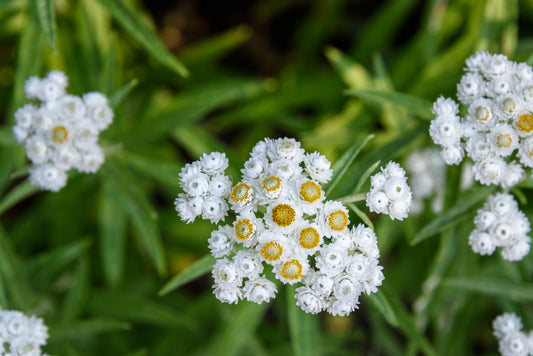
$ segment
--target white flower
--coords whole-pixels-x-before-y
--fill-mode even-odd
[[[371,258],[379,258],[380,252],[377,243],[377,237],[372,229],[360,223],[356,228],[351,228],[351,233],[353,237],[354,242],[354,246],[364,255]]]
[[[66,185],[67,175],[64,171],[59,169],[52,165],[48,164],[41,165],[30,167],[29,176],[30,182],[35,186],[41,189],[48,190],[53,192],[57,192]]]
[[[521,165],[520,165],[515,162],[510,162],[512,163],[507,164],[506,170],[506,174],[502,177],[501,184],[502,188],[506,189],[515,186],[525,178],[525,174],[524,170]]]
[[[349,262],[349,257],[346,250],[341,248],[335,244],[331,243],[331,244],[326,245],[320,250],[318,255],[316,258],[316,265],[320,272],[332,278],[342,273]]]
[[[211,177],[208,188],[209,193],[217,197],[223,198],[227,198],[231,191],[232,185],[230,180],[228,176],[222,174],[218,174]]]
[[[216,258],[224,257],[230,254],[233,249],[234,241],[232,237],[233,235],[233,227],[226,225],[222,226],[219,226],[219,228],[211,233],[211,236],[208,240],[208,246],[210,250],[212,255]]]
[[[359,284],[357,280],[346,273],[342,273],[335,277],[335,284],[333,290],[333,294],[336,299],[345,301],[350,302],[354,300],[357,300],[362,291],[361,285]]]
[[[469,237],[469,245],[471,246],[473,251],[479,254],[484,255],[490,255],[494,252],[496,247],[491,236],[487,233],[474,230]]]
[[[212,274],[216,285],[223,287],[240,287],[242,283],[242,278],[235,263],[225,258],[216,261],[213,267]]]
[[[225,154],[220,152],[213,152],[209,154],[203,154],[198,161],[202,170],[207,174],[211,176],[224,173],[228,166],[228,160]]]
[[[312,179],[320,183],[325,183],[330,180],[332,175],[331,164],[325,156],[321,155],[317,152],[313,152],[304,156],[305,169]]]
[[[340,234],[344,232],[349,224],[349,220],[348,211],[346,207],[340,202],[336,201],[326,201],[319,212],[317,217],[319,226],[326,237],[332,237]]]
[[[214,288],[214,293],[216,298],[220,301],[224,303],[233,304],[237,304],[242,297],[242,289],[238,287],[234,286],[226,286],[224,285],[220,286],[215,283]]]
[[[203,201],[202,214],[202,218],[210,221],[215,224],[222,220],[226,217],[229,207],[225,200],[215,196],[209,196]]]
[[[458,116],[437,116],[431,123],[429,132],[431,137],[435,143],[445,146],[452,146],[457,144],[460,142],[462,135],[462,129],[459,118]]]
[[[441,96],[434,102],[432,109],[432,113],[436,116],[441,116],[445,117],[450,116],[456,116],[459,112],[459,107],[457,103],[452,99]]]
[[[495,55],[490,55],[485,58],[484,63],[480,68],[483,74],[487,77],[492,78],[496,78],[505,74],[507,70],[511,68],[511,63],[505,55],[501,54]]]
[[[43,324],[42,319],[33,316],[28,317],[18,311],[0,310],[0,352],[5,352],[9,350],[11,355],[40,356],[42,355],[40,348],[41,345],[45,345],[48,337],[48,328]]]
[[[109,105],[107,99],[103,94],[96,92],[91,92],[83,95],[83,100],[87,108],[88,117],[98,130],[103,130],[107,128],[111,123],[113,119],[114,114]]]
[[[267,149],[267,155],[273,160],[281,160],[292,161],[296,163],[300,163],[303,159],[305,151],[300,147],[300,143],[294,139],[285,137],[271,141]]]
[[[358,300],[354,301],[349,301],[339,300],[332,298],[328,301],[327,310],[331,315],[336,316],[347,316],[358,307]]]
[[[488,52],[484,51],[479,51],[472,55],[468,58],[466,60],[466,66],[465,70],[476,73],[476,72],[480,72],[484,69],[485,65],[486,62],[491,55]]]
[[[274,298],[277,291],[276,285],[272,282],[266,278],[262,277],[257,277],[259,278],[247,280],[243,288],[244,296],[247,300],[258,304],[262,304],[264,302],[269,302],[273,298]]]
[[[188,174],[183,176],[187,178],[182,178],[180,183],[184,191],[188,194],[192,196],[202,196],[207,194],[209,187],[209,176],[203,173],[199,172],[195,174]]]
[[[295,296],[296,300],[296,304],[303,310],[308,313],[317,314],[325,309],[326,304],[324,299],[319,295],[316,294],[313,289],[308,287],[304,286],[296,289],[296,293]]]
[[[267,226],[274,232],[287,234],[291,233],[297,229],[302,225],[302,218],[303,212],[299,205],[295,201],[289,200],[276,200],[271,202],[268,207],[264,217],[266,226]]]
[[[507,260],[512,262],[521,260],[528,254],[530,250],[531,238],[525,235],[518,235],[513,239],[513,243],[503,247],[502,250],[502,257]]]
[[[297,255],[289,257],[282,261],[278,264],[274,266],[274,270],[276,277],[280,281],[285,284],[293,284],[299,282],[301,282],[303,278],[307,273],[309,266],[305,258]]]
[[[506,166],[505,161],[501,158],[497,156],[492,155],[481,161],[475,162],[473,169],[473,173],[476,180],[485,185],[496,184],[500,184],[501,181],[505,172]]]
[[[499,339],[503,338],[507,335],[512,334],[521,330],[523,325],[521,320],[516,314],[512,313],[504,313],[493,320],[494,336]]]
[[[456,165],[463,161],[464,155],[464,149],[459,145],[450,145],[452,146],[447,146],[442,148],[441,155],[442,159],[446,164],[451,165]]]
[[[256,253],[250,250],[241,250],[236,253],[233,259],[234,262],[237,267],[240,276],[244,278],[254,279],[259,277],[259,276],[263,271],[263,266],[259,258]]]
[[[460,102],[467,105],[472,103],[474,100],[478,99],[483,96],[485,89],[485,83],[482,76],[476,73],[467,73],[462,77],[460,82],[457,86],[457,96]]]
[[[181,220],[187,223],[192,223],[199,214],[193,209],[189,203],[189,200],[186,194],[181,194],[174,200],[175,209],[180,217]]]
[[[511,334],[507,334],[505,338],[499,340],[499,350],[502,356],[525,356],[529,355],[528,339],[526,335],[522,332],[516,332]]]
[[[518,137],[515,131],[511,126],[507,125],[503,125],[499,124],[492,128],[489,135],[489,141],[493,152],[502,157],[509,156],[519,146]]]

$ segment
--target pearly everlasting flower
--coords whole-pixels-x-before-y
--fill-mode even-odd
[[[113,112],[109,106],[107,99],[103,94],[95,92],[84,94],[83,98],[65,93],[68,80],[64,73],[57,71],[52,71],[44,78],[30,77],[25,83],[25,93],[28,98],[39,100],[38,105],[28,104],[18,109],[15,113],[15,125],[12,130],[17,141],[25,146],[27,156],[33,165],[31,169],[29,178],[31,183],[41,189],[56,192],[66,185],[67,173],[71,168],[83,173],[96,173],[104,161],[104,154],[98,143],[98,137],[100,132],[108,127],[113,119]]]
[[[371,189],[367,196],[366,203],[370,210],[377,213],[389,215],[393,219],[402,220],[408,216],[412,201],[412,195],[410,187],[407,184],[407,179],[405,176],[405,172],[397,163],[390,161],[384,169],[383,167],[381,173],[376,173],[377,178],[371,177]]]
[[[48,329],[43,323],[42,319],[33,316],[29,317],[18,311],[0,310],[0,340],[3,342],[0,345],[0,354],[4,355],[24,355],[39,356],[44,355],[41,350],[41,346],[45,345],[48,338]]]
[[[219,225],[208,239],[209,250],[216,260],[212,272],[214,293],[216,298],[225,303],[237,303],[242,299],[258,303],[269,302],[277,292],[276,284],[265,276],[271,276],[284,284],[297,285],[295,297],[297,305],[307,312],[315,314],[324,311],[337,315],[347,315],[357,308],[360,293],[375,293],[384,279],[378,259],[380,254],[375,233],[363,224],[350,228],[349,210],[340,202],[328,200],[321,184],[330,180],[332,173],[331,164],[325,157],[316,152],[307,155],[298,141],[288,138],[262,140],[257,143],[241,170],[242,178],[234,186],[224,172],[228,165],[226,155],[216,152],[202,155],[198,161],[185,164],[179,175],[180,185],[183,190],[175,201],[175,208],[182,221],[191,222],[200,217]],[[411,193],[405,182],[405,173],[399,165],[391,163],[383,169],[383,192],[391,197],[390,214],[397,218],[406,214],[405,197]]]
[[[469,242],[474,252],[484,255],[491,255],[497,247],[501,247],[503,258],[510,261],[518,261],[528,254],[530,249],[531,239],[528,235],[530,231],[530,224],[527,218],[518,208],[518,204],[510,194],[501,193],[490,196],[484,206],[478,211],[474,220],[477,228],[469,235]]]
[[[453,99],[439,97],[434,104],[433,111],[435,118],[431,123],[429,132],[434,142],[441,146],[441,155],[446,163],[452,165],[460,163],[466,155],[474,161],[473,177],[483,185],[498,185],[506,189],[515,186],[526,177],[523,167],[533,167],[533,160],[531,156],[533,146],[529,139],[533,133],[533,87],[531,78],[533,69],[525,63],[516,63],[511,61],[504,55],[479,52],[466,59],[465,73],[457,87],[457,97],[460,103],[466,107],[464,116],[459,116],[458,105]]]
[[[412,192],[412,209],[413,213],[420,213],[423,209],[423,200],[433,196],[432,210],[435,214],[442,210],[442,205],[444,194],[445,174],[445,163],[439,154],[438,150],[429,148],[421,151],[414,151],[406,158],[406,168],[410,177]]]
[[[493,322],[493,333],[499,343],[499,350],[502,356],[524,356],[533,355],[533,346],[530,341],[531,332],[529,336],[524,332],[521,331],[522,327],[522,323],[520,318],[514,314],[510,313],[506,313],[497,317]]]

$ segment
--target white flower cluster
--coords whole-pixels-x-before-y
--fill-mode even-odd
[[[527,235],[530,231],[530,224],[525,214],[518,209],[518,204],[511,194],[498,193],[489,197],[483,208],[479,209],[474,220],[476,227],[469,237],[469,242],[474,252],[483,255],[490,255],[495,251],[496,247],[502,247],[502,255],[504,259],[511,261],[516,261],[520,260],[529,252],[530,248],[531,238]]]
[[[389,215],[392,220],[397,219],[402,220],[408,216],[412,201],[412,193],[410,188],[407,184],[407,179],[404,169],[400,167],[397,163],[391,161],[379,172],[371,177],[371,186],[370,191],[367,196],[366,203],[370,210],[377,213]]]
[[[185,193],[180,194],[175,201],[175,207],[181,219],[189,223],[194,221],[196,217],[201,215],[203,219],[216,223],[225,218],[229,208],[226,200],[229,196],[232,186],[231,179],[224,173],[228,166],[228,159],[224,153],[212,152],[213,153],[203,155],[199,160],[184,166],[179,175],[180,181],[180,185]]]
[[[436,117],[431,123],[429,132],[434,142],[442,147],[442,156],[447,164],[458,164],[463,160],[465,153],[474,161],[473,173],[476,180],[485,185],[494,184],[507,188],[517,185],[525,176],[523,166],[533,167],[533,70],[528,64],[512,62],[502,54],[493,55],[482,51],[473,55],[466,60],[466,72],[457,87],[457,95],[459,102],[466,106],[464,118],[459,116],[459,105],[452,99],[441,97],[433,104],[433,113]]]
[[[493,322],[493,333],[499,343],[499,350],[502,356],[533,356],[533,331],[531,331],[527,334],[521,331],[522,327],[523,327],[521,319],[516,315],[512,313],[506,313],[497,317]]]
[[[446,177],[445,164],[440,155],[439,151],[433,148],[429,148],[424,150],[414,151],[406,158],[406,167],[411,179],[412,192],[413,200],[411,210],[414,213],[422,213],[424,205],[424,199],[435,196],[431,203],[431,208],[434,213],[442,212],[444,195],[444,186]]]
[[[302,283],[296,290],[296,304],[308,313],[317,313],[324,310],[334,315],[347,315],[357,307],[359,294],[376,292],[383,279],[382,268],[379,264],[379,251],[375,234],[371,229],[361,225],[349,228],[348,210],[340,202],[327,200],[320,184],[328,182],[332,174],[329,161],[318,153],[306,153],[295,139],[267,139],[256,144],[242,170],[242,180],[229,189],[228,202],[236,218],[228,225],[219,225],[208,240],[210,251],[216,260],[212,273],[214,280],[214,294],[221,302],[236,303],[242,298],[256,303],[268,302],[277,292],[276,284],[266,276],[271,270],[274,278],[285,284]],[[185,204],[199,196],[205,201],[203,194],[213,194],[208,177],[191,179],[186,172],[198,166],[197,172],[207,174],[201,161],[209,161],[212,154],[203,156],[201,160],[186,166],[180,177],[182,186],[186,193],[177,199],[176,207],[182,220],[191,221],[195,218],[186,212]],[[220,174],[225,163],[217,165],[216,174]],[[195,210],[196,217],[205,208]],[[216,197],[222,199],[226,196],[221,194]],[[201,218],[211,218],[203,214]]]
[[[113,119],[113,112],[109,106],[107,99],[103,94],[96,92],[87,93],[80,97],[64,93],[68,80],[64,73],[59,71],[52,71],[44,78],[30,77],[25,84],[25,93],[28,98],[39,100],[39,105],[27,104],[15,111],[15,119],[16,123],[13,129],[16,140],[25,146],[27,156],[33,164],[28,176],[32,184],[42,189],[57,192],[66,185],[67,177],[67,171],[74,168],[83,173],[95,173],[104,161],[104,154],[97,142],[99,133],[108,127]]]
[[[0,356],[41,356],[41,346],[45,345],[48,337],[48,329],[43,323],[42,319],[33,316],[29,317],[18,311],[12,311],[0,310]]]

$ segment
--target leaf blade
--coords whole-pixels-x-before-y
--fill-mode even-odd
[[[41,28],[50,47],[55,51],[57,47],[57,33],[55,17],[54,9],[52,0],[34,0],[34,3]]]
[[[159,294],[161,296],[165,295],[173,291],[183,285],[209,272],[212,268],[215,262],[214,257],[210,255],[206,255],[198,260],[186,269],[179,274],[175,276],[169,281],[160,289]]]

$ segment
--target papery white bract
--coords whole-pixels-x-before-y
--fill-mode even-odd
[[[41,346],[45,345],[48,338],[48,329],[41,319],[34,316],[28,317],[21,312],[12,310],[4,310],[0,309],[0,340],[3,342],[0,345],[0,350],[4,349],[4,351],[10,350],[9,355],[26,355],[39,356],[44,355],[41,350]]]
[[[224,153],[204,154],[199,161],[186,164],[180,174],[180,185],[184,190],[175,201],[175,206],[181,219],[191,223],[198,216],[220,224],[207,241],[211,254],[217,259],[213,268],[214,294],[223,303],[236,303],[242,299],[258,303],[269,302],[277,292],[276,284],[266,277],[269,271],[281,284],[296,284],[296,304],[309,314],[327,311],[334,315],[347,315],[358,307],[360,293],[375,293],[384,278],[379,265],[379,251],[375,234],[371,229],[362,225],[350,227],[349,211],[340,201],[328,201],[320,184],[327,183],[332,176],[331,163],[317,152],[306,154],[298,141],[290,138],[268,139],[256,143],[243,167],[241,180],[232,186],[224,171],[229,165]],[[404,170],[391,163],[384,171],[390,179],[391,199],[396,202],[410,198],[410,191],[405,183]],[[391,215],[397,218],[405,217],[407,208],[392,209]],[[212,215],[206,212],[205,205],[212,207]],[[226,211],[231,213],[231,220],[226,222]],[[219,205],[213,203],[215,196]]]
[[[17,141],[25,146],[27,156],[33,165],[30,171],[30,182],[41,189],[56,192],[63,188],[66,184],[67,178],[67,170],[74,169],[84,173],[95,173],[104,161],[104,154],[98,143],[98,136],[101,131],[107,128],[113,119],[113,112],[109,106],[107,99],[103,94],[95,92],[84,94],[83,98],[65,93],[68,80],[64,73],[57,71],[52,71],[44,78],[30,77],[25,83],[25,93],[28,98],[40,100],[39,105],[27,104],[15,111],[15,125],[12,130]]]
[[[522,331],[522,323],[520,318],[516,314],[510,313],[504,313],[493,320],[493,333],[499,344],[499,350],[502,356],[524,356],[533,355],[533,346],[530,341],[531,337],[531,333],[529,335]]]

